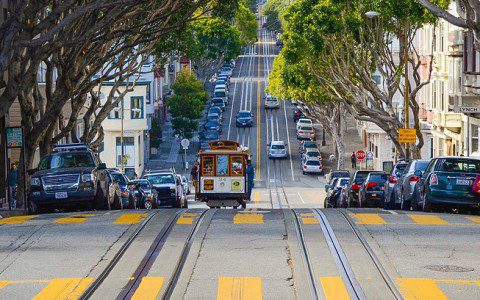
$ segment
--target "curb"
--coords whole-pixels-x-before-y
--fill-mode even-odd
[[[10,210],[12,211],[4,210],[0,210],[0,219],[5,218],[11,217],[18,216],[28,215],[28,212],[24,210]]]

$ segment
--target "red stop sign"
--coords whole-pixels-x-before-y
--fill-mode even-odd
[[[356,156],[357,160],[361,161],[365,159],[366,157],[366,153],[365,151],[360,149],[361,150],[357,150],[356,152]]]

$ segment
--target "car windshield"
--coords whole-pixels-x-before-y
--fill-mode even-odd
[[[271,148],[272,149],[285,149],[285,146],[284,145],[274,144],[276,145],[272,145]]]
[[[311,122],[311,120],[303,119],[302,119],[298,121],[299,123],[310,124]]]
[[[395,168],[395,175],[399,175],[403,173],[403,172],[406,168],[407,164],[397,164]]]
[[[212,113],[221,114],[221,109],[219,108],[210,108],[208,112],[210,114]]]
[[[209,120],[219,120],[219,116],[216,114],[210,114],[212,115],[208,115],[207,118]]]
[[[39,170],[44,170],[64,168],[79,167],[96,167],[91,154],[87,153],[75,153],[69,152],[67,153],[57,153],[44,157],[41,161],[39,165]]]
[[[307,141],[308,142],[304,142],[304,147],[307,148],[317,148],[317,144],[315,142]]]
[[[150,185],[148,180],[137,180],[139,181],[134,181],[142,188],[150,188]]]
[[[248,112],[242,112],[238,113],[237,117],[240,118],[246,118],[251,117],[251,114]]]
[[[226,97],[226,95],[225,91],[215,91],[214,94],[215,97]]]
[[[312,157],[317,157],[321,154],[319,152],[315,151],[308,151],[306,154],[307,156]]]
[[[350,180],[347,178],[344,178],[340,179],[340,181],[337,181],[337,186],[340,187],[341,187],[349,183]]]
[[[212,103],[216,103],[223,104],[224,103],[222,99],[212,99]]]
[[[348,172],[335,172],[337,173],[333,173],[332,176],[332,177],[336,178],[341,177],[348,177],[350,176]]]
[[[388,180],[389,175],[387,174],[370,174],[370,176],[369,181],[372,182],[372,181],[379,182],[383,182],[387,180]]]
[[[148,175],[144,177],[153,184],[171,184],[175,183],[174,175],[170,174],[160,174],[156,175]]]
[[[480,160],[464,159],[441,159],[439,163],[439,166],[438,171],[453,172],[461,172],[476,173],[480,173]]]
[[[127,182],[124,176],[122,175],[124,174],[118,173],[112,173],[112,176],[114,180],[115,181],[121,184],[122,185],[126,185],[127,183]]]
[[[209,127],[214,127],[219,126],[218,122],[212,121],[210,121],[206,123],[206,126]]]
[[[420,171],[425,171],[429,163],[429,161],[417,161],[415,164],[415,171],[419,170]]]
[[[308,126],[303,126],[299,129],[306,131],[311,131],[314,129],[312,127]]]
[[[306,163],[306,165],[311,166],[320,166],[320,161],[316,160],[308,160]]]
[[[272,102],[276,102],[279,101],[275,98],[268,98],[267,101]]]
[[[358,171],[355,176],[356,179],[365,179],[368,175],[371,172],[367,171]]]

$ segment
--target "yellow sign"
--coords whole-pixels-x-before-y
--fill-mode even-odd
[[[241,181],[239,180],[234,179],[233,181],[232,179],[232,191],[241,191]]]
[[[400,143],[416,143],[416,129],[399,129],[399,137],[398,139]]]

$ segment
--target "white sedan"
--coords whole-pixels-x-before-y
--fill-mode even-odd
[[[301,126],[313,126],[313,123],[311,119],[305,118],[301,118],[297,121],[296,126],[296,130],[299,130]]]
[[[308,173],[317,174],[322,174],[323,176],[323,166],[322,161],[317,158],[309,157],[304,157],[302,160],[302,171],[304,175]]]

